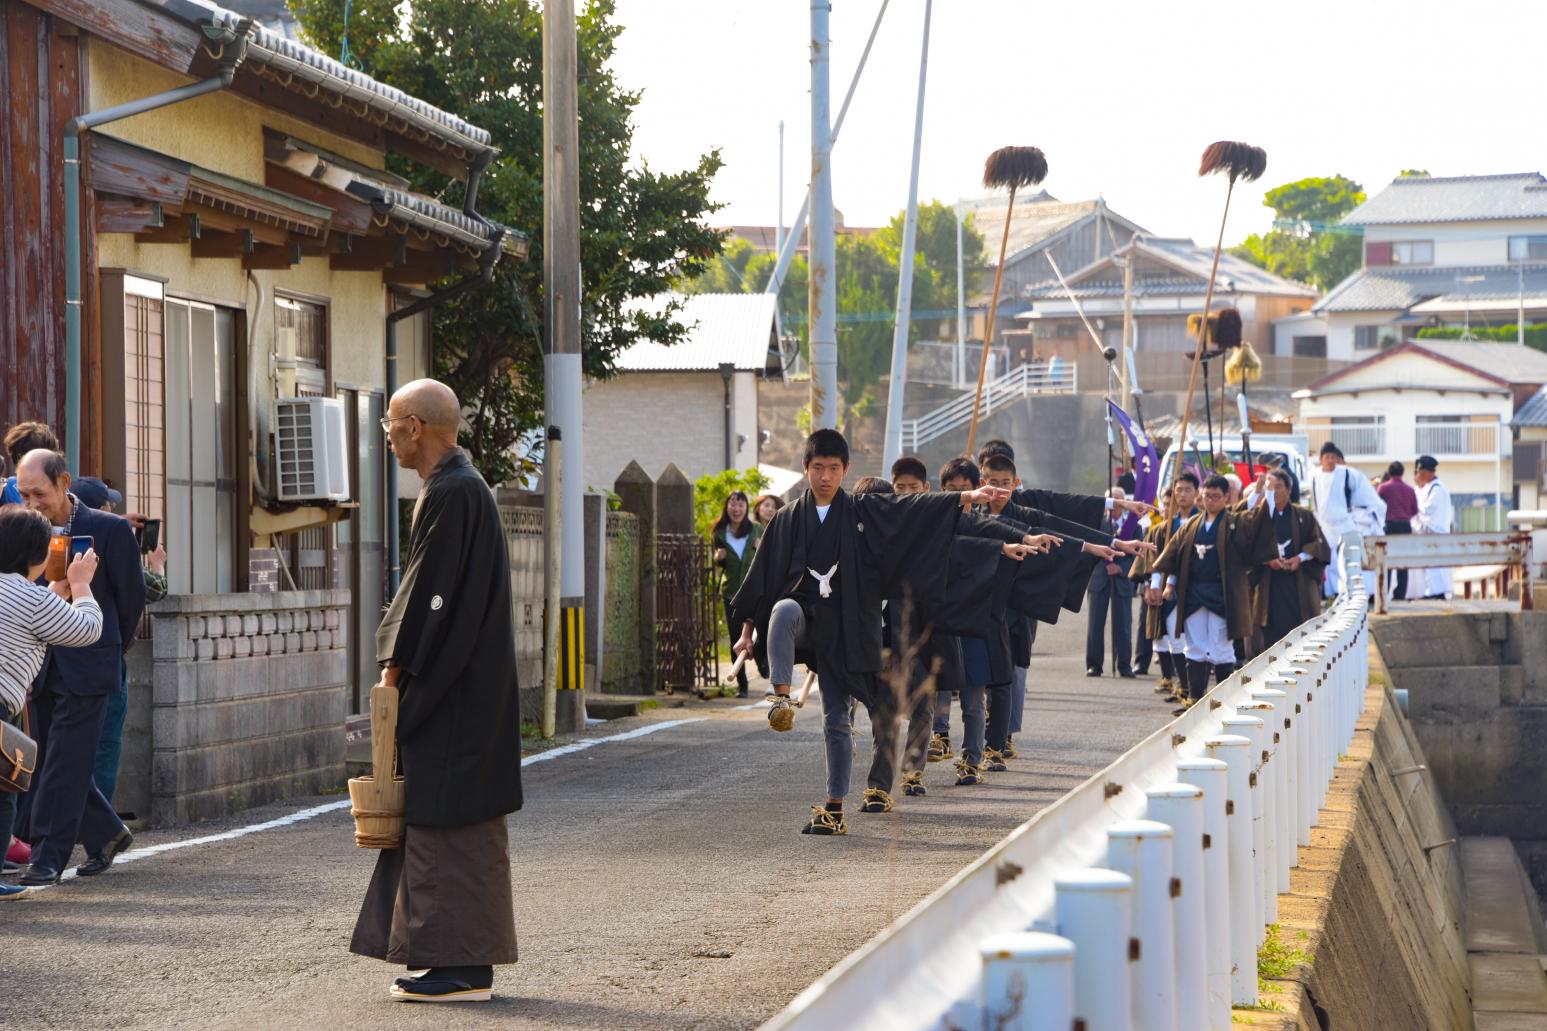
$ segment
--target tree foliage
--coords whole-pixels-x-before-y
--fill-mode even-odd
[[[1361,185],[1341,175],[1313,177],[1279,186],[1265,194],[1264,204],[1274,210],[1281,226],[1263,234],[1253,234],[1232,250],[1235,255],[1286,278],[1308,283],[1327,291],[1362,265],[1362,236],[1336,231],[1338,221],[1366,199]]]
[[[1470,339],[1513,344],[1520,340],[1518,322],[1495,327],[1474,325],[1469,329]],[[1418,329],[1417,339],[1459,340],[1464,338],[1468,331],[1458,326],[1429,326]],[[1525,325],[1525,345],[1547,353],[1547,323]]]
[[[874,387],[889,370],[905,212],[898,212],[887,225],[870,234],[853,233],[837,236],[835,251],[837,292],[838,375],[843,404],[848,415],[860,415],[875,400]],[[956,294],[956,216],[953,207],[937,200],[920,204],[915,239],[914,272],[910,341],[936,333],[941,322],[953,323]],[[702,276],[680,288],[692,292],[760,292],[766,288],[777,264],[777,254],[755,251],[750,243],[739,240],[730,242]],[[807,323],[809,266],[805,257],[797,255],[792,261],[778,294],[781,318],[785,330],[797,334],[802,354],[809,355],[809,335]],[[982,235],[968,221],[963,233],[964,272],[967,283],[976,282],[987,265]]]
[[[352,0],[347,31],[351,63],[377,78],[489,130],[500,152],[481,184],[478,207],[484,216],[527,233],[532,243],[528,262],[501,261],[491,284],[437,308],[434,318],[435,374],[454,388],[470,413],[462,441],[489,483],[507,482],[527,469],[528,457],[514,450],[543,421],[543,238],[542,9],[537,0]],[[687,333],[674,306],[642,313],[636,303],[701,274],[720,249],[722,235],[708,226],[710,181],[722,162],[713,151],[682,172],[659,173],[631,161],[632,117],[641,95],[618,84],[609,66],[621,28],[614,20],[615,0],[591,0],[577,18],[582,280],[582,366],[587,377],[611,376],[617,354],[640,339],[675,344]],[[305,37],[326,52],[338,54],[344,36],[343,5],[336,0],[291,0]],[[416,189],[460,208],[464,185],[433,171],[399,164]]]
[[[700,476],[694,483],[695,529],[706,541],[710,538],[713,526],[720,516],[726,500],[733,491],[741,490],[753,501],[764,491],[771,481],[755,467],[743,470],[729,469]]]

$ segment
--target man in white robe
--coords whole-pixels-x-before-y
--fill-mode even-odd
[[[1316,517],[1335,560],[1327,566],[1325,592],[1328,597],[1336,595],[1342,586],[1342,561],[1339,548],[1346,533],[1358,533],[1361,543],[1354,546],[1362,548],[1362,539],[1366,534],[1379,532],[1384,523],[1386,506],[1367,478],[1343,464],[1343,453],[1329,440],[1320,451],[1320,468],[1311,475],[1310,489]],[[1365,569],[1366,586],[1370,596],[1374,596],[1374,572]]]
[[[1430,455],[1419,456],[1415,464],[1415,483],[1419,509],[1412,522],[1414,534],[1447,534],[1453,532],[1454,510],[1448,490],[1437,476],[1437,460]],[[1411,592],[1415,599],[1447,599],[1453,590],[1453,571],[1445,566],[1413,571],[1421,588]]]

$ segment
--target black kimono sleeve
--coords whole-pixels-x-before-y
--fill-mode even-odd
[[[863,542],[864,555],[881,597],[896,597],[910,591],[915,604],[927,606],[938,601],[944,591],[949,547],[962,513],[957,493],[947,492],[907,495],[865,494],[849,498],[855,513],[857,535]]]
[[[1098,527],[1092,528],[1081,523],[1074,522],[1033,507],[1017,505],[1012,502],[1004,510],[1002,515],[1029,527],[1031,532],[1051,532],[1075,541],[1109,545],[1113,536]]]
[[[1106,499],[1092,495],[1074,495],[1037,489],[1022,488],[1014,492],[1011,500],[1016,504],[1041,510],[1050,514],[1098,530],[1106,510]]]

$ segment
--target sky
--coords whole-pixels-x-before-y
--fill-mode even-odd
[[[1104,197],[1111,209],[1154,233],[1212,243],[1218,231],[1226,183],[1196,175],[1201,150],[1213,140],[1238,140],[1265,148],[1269,165],[1262,181],[1238,185],[1225,237],[1227,245],[1271,226],[1263,191],[1306,176],[1344,174],[1374,193],[1406,167],[1440,176],[1547,170],[1547,124],[1539,61],[1531,55],[1547,28],[1547,4],[1536,0],[1361,0],[1280,2],[1197,0],[938,0],[933,6],[919,191],[921,201],[980,197],[983,159],[1002,145],[1033,145],[1044,149],[1051,170],[1042,187],[1063,201]],[[804,0],[616,0],[622,32],[613,67],[623,87],[644,91],[636,113],[635,156],[661,172],[684,169],[716,147],[726,163],[714,182],[715,224],[776,224],[779,200],[778,123],[785,122],[784,207],[787,222],[799,206],[808,179],[810,128],[809,4]],[[835,202],[847,225],[881,225],[906,205],[925,0],[891,0],[832,157]],[[882,0],[831,0],[831,96],[835,118]]]

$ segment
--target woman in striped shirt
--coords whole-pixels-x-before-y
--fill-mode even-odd
[[[52,529],[47,517],[22,505],[0,506],[0,717],[15,724],[26,704],[30,686],[43,664],[48,646],[81,647],[96,643],[102,632],[102,612],[91,591],[91,582],[99,561],[94,551],[89,550],[69,563],[66,581],[55,582],[46,588],[34,582],[45,569]],[[0,856],[8,850],[15,813],[16,794],[0,791]],[[29,889],[14,885],[0,885],[0,900],[18,897]]]

